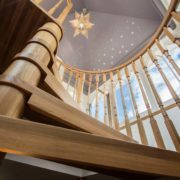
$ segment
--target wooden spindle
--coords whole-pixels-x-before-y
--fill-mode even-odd
[[[112,109],[112,113],[113,117],[112,117],[114,124],[116,130],[119,130],[119,123],[118,119],[117,110],[115,98],[115,90],[114,85],[115,87],[114,83],[115,85],[114,81],[114,77],[113,72],[110,72],[110,76],[111,88],[111,99]]]
[[[89,74],[88,87],[87,101],[86,110],[87,114],[91,115],[90,114],[90,96],[91,92],[92,78],[92,74]]]
[[[144,127],[139,114],[138,108],[135,97],[133,90],[133,88],[131,83],[130,76],[128,70],[127,66],[126,68],[125,66],[125,71],[126,77],[128,81],[128,83],[130,90],[131,95],[133,104],[135,111],[137,120],[137,124],[139,131],[140,136],[142,144],[148,145],[148,143]]]
[[[170,70],[171,72],[179,83],[180,85],[180,76],[176,73],[174,71],[173,67],[171,66],[170,65],[163,57],[162,59],[163,61],[167,66]]]
[[[165,147],[162,136],[161,135],[158,125],[152,113],[148,99],[144,89],[140,78],[139,73],[136,66],[135,62],[132,62],[133,71],[138,81],[139,86],[142,94],[143,99],[145,103],[145,104],[148,114],[150,121],[151,126],[156,142],[158,147],[164,149],[165,149]]]
[[[78,72],[75,72],[75,78],[74,89],[73,94],[73,98],[76,102],[76,92],[77,88],[78,80],[79,75]]]
[[[82,81],[81,88],[81,92],[80,103],[82,108],[83,99],[84,97],[83,98],[84,94],[85,82],[86,78],[86,74],[84,73],[82,73]]]
[[[117,70],[118,80],[119,81],[120,93],[121,96],[123,109],[125,119],[124,123],[125,121],[125,126],[127,134],[129,137],[133,137],[132,134],[132,130],[131,129],[129,120],[126,107],[125,102],[124,95],[123,94],[122,83],[122,79],[120,74],[120,70]]]
[[[107,126],[108,124],[108,115],[107,102],[106,87],[106,82],[107,80],[106,75],[107,74],[103,73],[103,88],[104,102],[104,122]]]
[[[82,103],[82,97],[83,93],[84,81],[85,80],[84,77],[84,73],[79,73],[79,78],[77,86],[77,103],[80,104]]]
[[[158,61],[158,58],[157,60],[149,49],[147,51],[149,55],[152,62],[154,63],[162,77],[170,92],[174,100],[179,108],[180,108],[180,101],[178,96],[173,88],[171,84],[164,73]]]
[[[77,88],[77,103],[80,104],[81,102],[82,89],[83,79],[83,74],[81,73],[79,73],[79,78]]]
[[[48,10],[48,14],[51,15],[53,15],[59,7],[60,7],[64,0],[61,0],[57,2],[52,8]]]
[[[174,126],[165,109],[164,110],[164,106],[158,93],[157,92],[157,91],[153,82],[147,68],[144,63],[144,61],[142,57],[140,57],[140,61],[145,73],[149,83],[154,95],[157,102],[162,113],[164,120],[166,126],[170,136],[171,136],[171,138],[177,151],[180,151],[180,143],[179,136]]]
[[[174,19],[178,22],[180,22],[180,12],[172,12],[171,14]]]
[[[180,76],[180,69],[179,68],[173,59],[171,55],[170,55],[168,50],[165,50],[158,40],[156,38],[156,44],[159,49],[161,52],[161,53],[165,55],[169,62],[173,67],[179,76]]]
[[[63,11],[58,17],[57,20],[60,25],[62,25],[66,18],[70,12],[73,6],[72,2],[69,0],[68,2],[67,0],[67,5]]]
[[[97,120],[99,117],[99,91],[98,93],[99,85],[99,74],[96,74],[96,91],[95,89],[96,93],[96,111],[95,116]]]
[[[167,29],[169,28],[164,27],[163,30],[165,34],[172,42],[173,43],[177,44],[177,46],[180,46],[180,42],[179,38],[174,37],[174,35]]]

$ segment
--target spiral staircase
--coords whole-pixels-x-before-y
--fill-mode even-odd
[[[171,0],[166,13],[157,31],[145,46],[134,56],[119,66],[108,70],[90,71],[79,69],[66,64],[57,54],[57,49],[63,37],[62,25],[73,7],[72,0],[60,1],[47,11],[42,6],[43,0],[17,0],[13,2],[9,0],[2,0],[0,4],[0,19],[2,23],[0,31],[1,48],[0,59],[0,135],[1,167],[6,160],[16,157],[16,161],[22,157],[31,157],[44,163],[54,163],[58,166],[63,164],[85,170],[98,178],[99,173],[123,179],[141,178],[145,179],[180,178],[180,141],[179,137],[180,129],[179,117],[180,113],[179,89],[180,81],[179,59],[180,33],[180,4],[178,0]],[[52,17],[61,5],[63,10],[57,18]],[[162,86],[168,92],[167,97],[161,91]],[[88,179],[88,177],[76,176],[76,179]],[[0,174],[4,172],[0,166]],[[131,103],[131,115],[129,109]]]

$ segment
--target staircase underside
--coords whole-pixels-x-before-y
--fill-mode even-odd
[[[0,83],[15,87],[24,91],[29,99],[26,106],[27,111],[24,115],[35,122],[32,121],[0,116],[0,152],[31,156],[66,164],[94,171],[127,179],[130,177],[138,178],[142,177],[146,178],[152,178],[168,176],[169,177],[176,177],[180,176],[180,157],[179,153],[152,148],[137,144],[134,140],[110,128],[90,117],[84,113],[74,108],[77,104],[73,104],[74,107],[67,105],[72,103],[68,95],[63,95],[66,93],[60,82],[54,79],[51,72],[44,68],[46,77],[44,81],[45,92],[38,88],[32,87],[26,83],[18,79],[11,77],[0,77]],[[0,18],[1,22],[0,31],[0,73],[2,73],[10,63],[12,58],[23,49],[27,41],[35,34],[36,30],[46,22],[53,21],[48,15],[28,0],[2,0],[0,3]],[[36,123],[41,121],[46,122],[46,124]],[[50,91],[55,97],[46,93]],[[59,127],[61,125],[70,129]],[[34,119],[40,117],[40,119]]]

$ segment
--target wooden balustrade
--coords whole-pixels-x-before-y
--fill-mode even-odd
[[[139,74],[137,70],[136,65],[133,61],[132,63],[133,71],[134,72],[136,77],[138,81],[139,86],[143,97],[143,99],[145,103],[146,108],[148,112],[148,117],[150,118],[150,122],[153,133],[158,147],[161,148],[163,148],[164,150],[165,147],[162,136],[161,135],[159,128],[157,124],[156,120],[155,120],[151,110],[150,104],[149,104],[147,96],[143,87],[143,85],[140,78]]]
[[[130,92],[132,99],[132,101],[136,115],[137,121],[137,125],[139,130],[141,141],[143,144],[147,145],[148,143],[144,127],[141,120],[137,104],[135,97],[135,95],[133,91],[133,88],[131,82],[130,76],[128,70],[127,66],[126,68],[125,66],[125,71],[126,77],[128,81],[129,89],[130,87]]]
[[[101,171],[107,170],[116,173],[124,173],[131,172],[136,174],[142,173],[146,173],[154,176],[159,175],[166,175],[171,177],[180,176],[179,165],[179,154],[174,152],[162,150],[167,149],[165,141],[166,139],[161,131],[160,120],[156,119],[156,115],[162,115],[164,128],[165,126],[176,150],[180,153],[180,141],[178,131],[168,113],[168,110],[175,108],[180,109],[179,94],[178,94],[162,69],[151,48],[155,43],[159,49],[167,58],[176,72],[179,79],[179,68],[169,51],[161,45],[160,41],[162,37],[167,37],[178,46],[180,45],[179,39],[167,28],[168,22],[172,18],[179,22],[179,13],[175,12],[176,0],[172,0],[169,10],[160,28],[153,38],[153,43],[151,42],[137,56],[126,63],[114,69],[105,71],[91,72],[84,71],[72,68],[59,61],[55,56],[57,51],[57,47],[62,37],[62,30],[60,26],[64,21],[73,6],[71,0],[67,0],[67,6],[59,16],[55,22],[47,23],[39,29],[33,38],[28,42],[23,50],[15,57],[10,65],[0,77],[0,121],[1,125],[0,132],[0,163],[6,153],[22,154],[51,160],[64,163],[72,163],[83,168],[84,166]],[[164,82],[176,103],[165,106],[154,82],[151,74],[144,60],[144,54],[148,54],[152,62],[158,70]],[[134,140],[133,129],[133,125],[137,125],[137,129],[139,133],[142,144],[146,145],[150,145],[148,141],[148,131],[143,122],[147,121],[149,119],[151,129],[158,149],[153,148],[140,145]],[[145,105],[147,116],[143,115],[139,110],[135,91],[132,81],[132,77],[135,77]],[[25,108],[30,111],[43,119],[48,119],[48,123],[56,126],[52,126],[40,123],[18,119],[25,115]],[[130,121],[128,114],[128,108],[122,86],[126,86],[130,91],[131,100],[135,111],[135,120]],[[144,85],[140,71],[144,73],[159,108],[155,112],[149,99],[149,95]],[[118,115],[119,106],[117,102],[116,87],[119,88],[124,116],[124,122],[120,125]],[[62,3],[62,0],[48,11],[49,15],[53,15]],[[104,124],[97,121],[101,114],[100,106],[104,109]],[[95,118],[90,117],[92,102],[95,99]],[[65,92],[73,88],[73,99]],[[85,103],[87,115],[80,111]],[[100,92],[103,96],[103,106],[100,105]],[[57,126],[64,125],[75,130],[65,129]],[[33,0],[40,6],[43,0]],[[126,130],[127,136],[118,131]],[[126,79],[128,81],[123,85],[122,79]],[[125,75],[120,74],[121,71],[125,71]],[[131,74],[129,66],[133,68]]]
[[[159,28],[148,44],[136,55],[124,64],[123,64],[118,67],[107,70],[99,71],[84,71],[70,66],[61,61],[59,66],[61,77],[59,81],[64,82],[67,91],[71,88],[73,91],[73,98],[79,105],[85,104],[85,112],[89,115],[91,115],[91,111],[93,104],[92,94],[95,100],[95,116],[98,120],[101,111],[100,106],[100,92],[102,92],[103,98],[103,110],[104,114],[103,118],[106,125],[113,127],[118,131],[123,128],[125,129],[129,137],[133,137],[132,129],[132,125],[136,123],[140,136],[141,142],[146,145],[148,145],[148,141],[146,129],[143,123],[144,120],[149,118],[150,125],[158,148],[166,149],[163,135],[161,133],[160,128],[154,115],[162,114],[166,127],[176,149],[178,151],[180,150],[179,143],[179,136],[175,127],[167,112],[167,109],[164,105],[160,95],[158,93],[154,82],[142,58],[144,54],[148,54],[151,60],[154,64],[163,79],[177,106],[180,107],[179,95],[175,90],[173,86],[167,77],[158,61],[158,60],[151,48],[154,44],[167,59],[171,65],[172,72],[179,82],[180,71],[178,66],[167,47],[161,43],[162,38],[168,37],[170,41],[179,47],[180,43],[179,39],[168,25],[169,21],[172,20],[179,22],[179,12],[176,12],[176,6],[178,2],[177,0],[171,0],[171,3],[167,12]],[[127,79],[127,83],[125,86],[129,87],[133,108],[134,107],[136,119],[133,123],[128,116],[128,111],[123,92],[122,76],[120,73],[121,70],[125,70],[125,76]],[[148,94],[143,86],[144,86],[143,82],[138,71],[137,63],[139,61],[147,79],[148,83],[152,89],[153,95],[160,109],[155,112],[152,111],[152,104],[150,104]],[[147,116],[142,116],[142,118],[138,108],[136,96],[131,80],[132,74],[134,74],[138,84],[147,112]],[[118,85],[124,116],[124,120],[123,124],[119,124],[118,116],[117,115],[119,110],[117,104],[116,93],[116,85]],[[58,16],[57,20],[58,24],[62,24],[70,11],[72,7],[72,1],[66,0],[67,4],[62,13]],[[63,0],[59,0],[54,6],[49,9],[48,14],[52,16],[62,4]],[[130,64],[132,67],[132,73],[131,75],[128,68]],[[40,5],[43,1],[37,0],[36,3]],[[172,109],[176,106],[175,105],[168,106]],[[117,76],[118,84],[114,80]],[[85,96],[85,103],[82,102]],[[88,91],[84,94],[84,89]]]
[[[156,40],[156,44],[157,46],[161,52],[161,53],[165,55],[169,62],[173,67],[180,77],[180,69],[179,68],[169,53],[169,51],[164,49],[163,47],[157,39]]]
[[[170,135],[177,151],[180,151],[180,147],[179,138],[177,131],[176,131],[171,119],[169,117],[165,109],[164,110],[164,106],[161,99],[158,94],[153,82],[149,73],[146,66],[145,65],[142,56],[141,58],[141,63],[147,77],[154,94],[155,97],[164,118],[165,124]]]
[[[164,27],[164,32],[167,37],[173,42],[171,43],[174,43],[178,46],[180,46],[180,42],[179,38],[175,37],[170,31],[168,28]]]
[[[147,51],[150,57],[150,58],[155,65],[158,70],[158,71],[161,75],[164,81],[167,86],[167,87],[169,90],[174,100],[177,104],[179,107],[180,109],[180,103],[179,98],[172,86],[168,79],[164,73],[158,61],[159,60],[155,58],[152,52],[148,49]]]
[[[120,89],[120,94],[121,96],[123,109],[125,120],[124,120],[127,133],[128,136],[131,137],[132,137],[132,132],[129,122],[128,114],[127,113],[127,109],[125,103],[125,101],[122,88],[122,79],[120,73],[120,71],[117,71],[118,78]]]
[[[175,104],[171,104],[170,106],[164,106],[161,96],[157,92],[155,84],[142,58],[144,54],[148,54],[152,63],[154,63],[165,83],[178,107],[180,107],[179,102],[179,96],[170,82],[160,65],[157,58],[155,57],[151,48],[154,45],[156,45],[160,51],[167,59],[171,66],[172,73],[177,77],[178,83],[180,72],[179,67],[171,55],[171,53],[167,46],[161,44],[161,40],[167,36],[171,42],[179,46],[179,40],[177,36],[176,38],[168,26],[169,21],[173,19],[179,22],[179,14],[175,10],[177,2],[176,0],[172,0],[172,1],[166,15],[163,20],[159,28],[146,47],[139,52],[136,56],[132,58],[124,64],[118,67],[107,70],[97,71],[86,71],[75,68],[65,64],[66,63],[62,62],[63,67],[69,70],[74,72],[76,76],[74,84],[74,96],[77,95],[77,90],[81,95],[86,96],[86,110],[87,114],[91,115],[91,110],[90,106],[93,107],[92,100],[93,102],[92,96],[93,94],[95,101],[95,116],[98,121],[101,110],[99,109],[101,101],[100,100],[100,91],[103,95],[103,110],[104,114],[103,118],[105,124],[111,127],[115,127],[117,131],[125,129],[128,136],[133,138],[132,127],[135,123],[137,126],[141,141],[143,144],[148,145],[148,141],[146,129],[143,123],[144,120],[149,119],[150,126],[156,143],[158,148],[166,149],[165,143],[165,139],[163,136],[156,118],[154,117],[159,114],[162,114],[164,121],[166,127],[175,147],[178,152],[180,148],[179,141],[179,136],[175,127],[167,112],[167,110],[175,108]],[[125,76],[127,79],[127,83],[125,86],[129,87],[132,102],[135,112],[136,120],[131,122],[128,116],[128,112],[127,105],[125,101],[125,97],[123,93],[122,75],[120,73],[121,70],[125,70]],[[154,96],[160,110],[153,111],[152,106],[148,99],[148,94],[141,79],[137,66],[137,61],[141,64],[140,68],[144,71],[146,77]],[[134,74],[136,79],[147,111],[147,115],[142,115],[139,111],[136,98],[135,97],[136,95],[131,82],[131,75]],[[115,92],[117,83],[114,80],[117,76],[119,92],[120,94],[124,117],[124,122],[120,124],[117,115],[119,110],[116,101],[117,101]],[[87,88],[87,95],[83,94],[83,91],[79,91],[77,88],[79,80],[82,88],[82,82]],[[82,79],[79,79],[79,74],[84,74],[87,80],[84,79],[84,84]],[[132,66],[132,74],[130,74],[129,69],[129,65]],[[77,99],[77,97],[73,99]]]

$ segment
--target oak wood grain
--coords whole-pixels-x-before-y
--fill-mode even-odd
[[[32,156],[69,164],[71,162],[78,166],[92,168],[90,167],[95,167],[97,171],[101,169],[115,171],[120,173],[122,171],[130,173],[142,173],[158,175],[180,177],[180,154],[175,152],[167,151],[137,144],[130,143],[97,136],[75,131],[52,126],[32,122],[28,121],[0,116],[0,150],[4,152]]]

